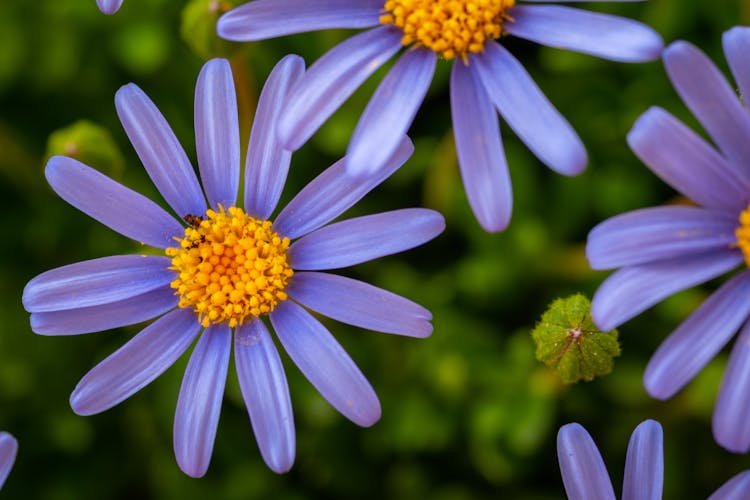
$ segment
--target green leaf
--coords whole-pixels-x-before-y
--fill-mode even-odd
[[[615,357],[620,355],[617,330],[604,333],[598,330],[591,317],[589,300],[580,293],[567,298],[554,300],[531,333],[536,346],[536,358],[546,365],[556,369],[565,384],[574,383],[581,380],[592,381],[595,377],[608,374],[612,371]]]

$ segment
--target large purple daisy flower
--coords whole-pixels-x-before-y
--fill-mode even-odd
[[[95,0],[98,6],[102,13],[109,15],[113,14],[117,12],[121,6],[124,0]]]
[[[615,500],[615,496],[612,484],[605,465],[595,443],[589,434],[580,424],[572,423],[560,428],[557,440],[558,458],[564,485],[569,500]],[[658,500],[662,499],[663,473],[663,432],[660,424],[652,420],[645,420],[632,432],[627,451],[622,496],[622,500]],[[729,480],[710,496],[709,500],[741,500],[750,497],[750,471],[743,471]]]
[[[654,106],[639,118],[628,135],[628,143],[637,156],[657,175],[699,206],[666,206],[643,209],[611,218],[593,229],[588,236],[587,254],[593,269],[619,269],[600,286],[592,301],[592,318],[603,331],[612,329],[674,293],[717,277],[743,264],[750,264],[750,113],[722,74],[700,49],[680,40],[666,48],[663,58],[668,75],[679,94],[716,145],[711,145],[663,109]],[[669,399],[686,385],[729,341],[738,330],[742,330],[732,352],[720,390],[713,417],[713,433],[719,444],[734,452],[746,452],[750,447],[750,323],[750,271],[744,269],[725,283],[663,342],[648,364],[644,378],[645,387],[653,397]],[[750,28],[737,27],[723,34],[724,51],[741,93],[750,96],[750,65],[746,59],[750,48]]]
[[[432,80],[438,57],[454,60],[451,78],[451,106],[458,161],[469,202],[480,224],[488,231],[501,231],[509,225],[512,208],[511,184],[496,116],[496,110],[536,156],[551,169],[566,175],[580,174],[587,162],[587,153],[577,134],[538,88],[521,64],[496,39],[508,34],[550,46],[582,52],[617,61],[636,62],[657,59],[663,45],[661,37],[649,27],[631,20],[559,5],[516,5],[515,0],[490,0],[483,2],[440,0],[256,0],[231,10],[220,18],[217,26],[220,37],[236,41],[254,41],[303,32],[333,28],[372,28],[336,46],[316,62],[293,89],[279,121],[280,142],[290,150],[298,149],[373,72],[403,48],[408,46],[376,90],[357,125],[347,151],[347,169],[360,174],[383,165],[410,126]],[[538,0],[518,0],[529,4]]]
[[[15,461],[18,448],[18,444],[15,438],[5,431],[0,432],[0,490],[5,482]]]
[[[289,87],[304,74],[304,62],[297,56],[287,56],[274,68],[261,94],[247,154],[242,209],[237,202],[240,173],[240,148],[236,96],[229,62],[218,58],[205,64],[196,84],[195,121],[198,161],[203,190],[186,155],[161,113],[134,83],[120,88],[115,99],[120,120],[151,178],[178,218],[173,217],[152,201],[69,157],[52,157],[45,170],[50,185],[66,202],[125,236],[164,251],[162,255],[120,255],[81,262],[46,272],[29,281],[22,296],[34,332],[45,335],[82,334],[159,318],[89,372],[75,388],[70,401],[76,414],[91,415],[110,408],[138,391],[166,370],[198,338],[186,370],[177,404],[174,426],[174,449],[180,468],[191,476],[202,476],[208,468],[217,427],[232,343],[238,378],[261,453],[269,468],[282,473],[292,466],[295,453],[295,433],[288,387],[279,355],[261,316],[267,315],[283,347],[307,378],[335,408],[358,425],[369,426],[382,414],[377,396],[358,368],[330,333],[306,308],[346,323],[373,330],[416,337],[431,335],[430,312],[409,300],[357,280],[320,271],[345,267],[415,247],[435,237],[445,228],[442,216],[428,209],[405,209],[330,223],[408,159],[413,147],[406,137],[387,164],[387,171],[356,181],[345,175],[342,159],[311,182],[270,222],[285,182],[291,155],[279,145],[274,132],[280,103],[286,99]]]

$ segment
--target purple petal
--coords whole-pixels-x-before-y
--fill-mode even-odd
[[[126,399],[154,380],[168,368],[182,355],[192,342],[201,328],[196,315],[192,310],[180,308],[162,317],[144,329],[127,343],[88,372],[77,385],[70,398],[71,407],[78,415],[92,415],[106,410]]]
[[[369,174],[378,169],[391,157],[411,125],[418,110],[424,99],[434,74],[437,58],[436,52],[430,50],[417,48],[406,52],[397,62],[382,81],[370,100],[355,129],[347,150],[347,171],[356,175]]]
[[[555,5],[531,6],[515,5],[508,13],[512,19],[503,25],[504,29],[512,35],[539,43],[547,46],[580,52],[620,62],[642,62],[654,60],[660,56],[663,46],[663,40],[657,32],[645,24],[622,17],[587,11],[581,9]]]
[[[737,95],[719,70],[702,51],[688,42],[678,41],[670,45],[664,52],[663,59],[669,78],[685,103],[721,150],[742,169],[742,173],[745,178],[750,178],[750,140],[750,116],[740,102]]]
[[[176,459],[181,469],[191,477],[202,477],[207,471],[211,458],[223,397],[230,355],[232,335],[231,330],[226,324],[209,326],[201,336],[191,356],[183,378],[175,413],[173,442]]]
[[[708,143],[676,118],[661,108],[653,107],[638,118],[627,137],[627,142],[633,151],[656,175],[689,198],[703,206],[725,210],[737,214],[747,206],[750,183],[740,177],[734,167]]]
[[[305,67],[304,60],[297,55],[287,55],[276,65],[265,82],[259,98],[247,152],[245,168],[245,184],[244,207],[249,214],[264,220],[268,219],[276,207],[285,183],[291,158],[291,152],[281,147],[276,132],[279,113],[291,87],[303,76]]]
[[[84,261],[54,269],[43,273],[30,280],[24,289],[22,301],[28,312],[46,312],[95,306],[127,299],[167,285],[176,277],[174,271],[169,270],[171,260],[167,257],[136,255],[120,255]]]
[[[733,75],[739,87],[740,92],[746,101],[750,96],[750,65],[747,64],[747,55],[750,50],[750,27],[737,26],[724,33],[722,38],[724,51],[727,60],[729,64]]]
[[[355,178],[346,174],[344,157],[326,170],[307,185],[294,197],[278,215],[274,223],[274,230],[291,239],[301,236],[321,227],[340,215],[392,174],[410,157],[414,150],[414,146],[408,137],[404,136],[399,147],[382,169],[365,178]]]
[[[660,261],[642,265],[624,268],[614,273],[603,282],[592,299],[592,316],[597,326],[605,332],[613,329],[664,299],[680,291],[707,281],[731,270],[744,261],[742,252],[731,251],[715,252]]]
[[[576,423],[571,423],[560,428],[557,438],[557,447],[558,459],[565,489],[569,500],[615,500],[613,488],[607,470],[599,452],[592,438],[582,426]]]
[[[152,291],[136,296],[111,303],[88,307],[60,311],[31,313],[31,328],[35,333],[43,335],[70,335],[91,333],[134,324],[154,318],[176,307],[180,298],[174,294],[174,290],[166,285]]]
[[[592,269],[608,269],[641,264],[664,259],[668,259],[715,250],[731,248],[736,242],[735,230],[738,224],[737,217],[723,212],[716,212],[696,207],[680,206],[665,206],[637,210],[610,218],[594,227],[589,234],[586,249],[587,257]]]
[[[236,200],[239,183],[240,153],[238,112],[237,101],[231,68],[227,59],[213,59],[204,65],[197,80],[195,94],[195,122],[196,148],[201,179],[210,206],[215,209],[220,205],[226,208],[236,205]]]
[[[476,71],[488,95],[503,118],[519,137],[540,160],[552,169],[565,175],[575,175],[583,171],[587,162],[587,153],[581,140],[571,126],[550,102],[535,83],[518,60],[511,55],[506,49],[496,42],[485,43],[485,52],[471,58],[470,63],[477,66]]]
[[[107,15],[113,14],[117,12],[121,6],[124,0],[97,0],[96,2],[101,12]]]
[[[344,323],[376,331],[422,338],[426,338],[432,333],[431,314],[428,310],[417,304],[400,296],[360,281],[332,274],[312,272],[297,272],[293,277],[286,291],[295,300],[318,313]]]
[[[281,359],[263,321],[256,319],[237,328],[234,342],[236,368],[241,390],[250,418],[255,436],[265,463],[275,472],[284,473],[291,469],[295,458],[295,427],[288,385]]]
[[[346,417],[358,425],[368,427],[374,424],[381,417],[381,407],[373,388],[349,356],[324,326],[302,308],[290,300],[283,302],[269,315],[274,328],[286,351],[305,376],[329,403]]]
[[[463,182],[469,203],[480,225],[488,232],[502,231],[509,225],[512,209],[512,194],[510,177],[503,149],[496,113],[473,65],[467,66],[459,61],[453,63],[450,85],[451,108],[454,134],[457,156]]]
[[[278,132],[281,143],[285,148],[293,151],[299,149],[372,73],[393,56],[401,47],[401,32],[388,26],[382,26],[354,36],[336,46],[316,61],[292,89],[279,118]]]
[[[304,32],[341,28],[364,28],[378,25],[384,4],[382,0],[317,0],[313,2],[306,0],[255,0],[233,9],[220,18],[217,25],[218,34],[223,38],[236,41],[255,41]]]
[[[134,84],[128,84],[119,89],[115,97],[116,109],[121,122],[148,174],[163,197],[181,218],[189,214],[196,215],[203,214],[206,210],[205,200],[193,168],[182,147],[160,111],[142,90]]]
[[[79,210],[112,229],[134,240],[159,248],[166,248],[174,245],[174,237],[183,235],[184,230],[180,223],[155,203],[142,195],[125,187],[106,176],[74,159],[62,156],[54,156],[48,161],[45,171],[45,175],[50,185],[61,198]]]
[[[736,475],[729,480],[710,496],[708,500],[745,500],[750,497],[750,471],[746,470]]]
[[[750,448],[750,421],[747,417],[750,413],[750,398],[747,393],[750,388],[750,323],[746,323],[732,350],[723,378],[717,399],[713,416],[713,433],[716,441],[722,446],[735,453],[746,453]]]
[[[414,248],[434,238],[444,230],[445,222],[441,214],[427,209],[416,208],[399,210],[349,219],[329,225],[305,236],[292,244],[288,253],[292,267],[296,270],[318,270],[342,268]]]
[[[746,271],[735,276],[720,287],[663,342],[649,361],[644,376],[644,384],[648,392],[654,397],[660,399],[668,399],[680,390],[720,351],[737,331],[750,314],[750,273]]]
[[[646,420],[637,427],[632,434],[628,446],[624,476],[622,500],[662,500],[664,467],[663,450],[663,433],[661,425],[653,420]]]
[[[16,458],[18,447],[18,442],[13,436],[6,432],[0,432],[0,489],[3,486],[12,468]]]

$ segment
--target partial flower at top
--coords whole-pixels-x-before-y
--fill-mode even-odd
[[[121,6],[124,0],[96,0],[98,6],[102,13],[109,15],[113,14],[117,12]]]
[[[557,440],[558,459],[566,493],[569,500],[612,500],[616,498],[608,472],[595,443],[587,431],[578,423],[571,423],[560,428]],[[622,500],[661,500],[662,494],[664,465],[663,460],[663,433],[661,425],[653,420],[645,420],[632,433],[627,450],[622,495]],[[738,474],[729,480],[710,496],[708,500],[742,500],[750,497],[750,469]]]
[[[336,46],[316,62],[292,90],[278,123],[282,145],[292,150],[299,148],[373,72],[405,47],[404,52],[382,81],[358,122],[347,151],[347,170],[358,175],[381,167],[397,147],[401,136],[408,130],[428,90],[438,58],[453,60],[450,86],[454,136],[461,173],[469,202],[481,226],[488,231],[502,231],[509,224],[512,208],[511,184],[495,109],[538,158],[553,170],[569,176],[582,172],[587,162],[587,153],[577,134],[543,94],[522,66],[497,40],[508,34],[546,45],[582,52],[617,61],[636,62],[657,59],[663,46],[662,38],[650,28],[633,20],[557,5],[516,5],[515,0],[490,0],[479,2],[464,0],[254,0],[221,16],[217,26],[219,35],[233,41],[254,41],[303,32],[335,28],[372,28]]]
[[[733,452],[747,452],[750,448],[750,274],[750,262],[750,112],[718,69],[699,48],[680,40],[664,50],[663,61],[672,84],[713,141],[709,143],[662,108],[653,107],[639,118],[628,135],[628,143],[637,156],[658,176],[695,204],[663,206],[638,210],[611,218],[596,226],[588,235],[587,254],[592,269],[619,269],[602,283],[592,301],[592,317],[602,330],[614,328],[675,293],[710,280],[741,266],[742,270],[724,283],[661,344],[646,368],[644,383],[648,392],[658,399],[668,399],[679,391],[741,330],[740,337],[735,343],[721,386],[713,417],[713,434],[718,443]],[[750,27],[735,27],[723,35],[724,52],[741,93],[750,97]]]
[[[280,103],[286,99],[289,87],[304,74],[304,62],[298,56],[287,56],[276,65],[262,90],[248,148],[244,181],[244,199],[238,203],[241,159],[236,95],[229,62],[219,58],[205,64],[196,84],[195,109],[196,150],[203,190],[188,158],[158,109],[134,83],[119,89],[115,98],[119,118],[153,182],[178,217],[174,217],[150,200],[70,157],[51,157],[45,172],[50,185],[68,203],[125,236],[164,251],[162,255],[120,255],[85,261],[48,271],[32,279],[24,289],[23,304],[30,313],[32,330],[45,336],[89,333],[158,318],[91,371],[79,382],[70,399],[75,413],[89,415],[109,409],[144,387],[168,368],[199,338],[188,363],[177,403],[174,426],[174,449],[179,466],[190,476],[201,477],[209,468],[232,346],[240,386],[262,456],[272,470],[283,473],[292,466],[295,454],[295,433],[291,403],[282,363],[263,317],[267,316],[285,350],[311,383],[339,412],[360,426],[371,426],[381,415],[380,403],[370,384],[333,336],[306,308],[345,323],[382,332],[418,337],[431,335],[431,312],[404,298],[354,279],[320,271],[342,268],[415,247],[437,236],[445,227],[441,215],[427,209],[406,209],[332,222],[400,166],[414,150],[405,136],[384,170],[359,180],[343,175],[344,160],[337,162],[306,186],[271,220],[286,179],[292,153],[281,148],[274,132]]]
[[[2,488],[14,464],[18,448],[18,444],[15,438],[6,432],[0,432],[0,489]]]

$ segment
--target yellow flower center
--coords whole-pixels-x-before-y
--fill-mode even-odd
[[[735,231],[737,241],[736,245],[743,251],[746,263],[750,268],[750,204],[740,215],[739,219],[740,225]]]
[[[241,209],[234,207],[224,210],[221,206],[219,211],[207,210],[205,217],[188,215],[184,218],[190,226],[186,228],[184,238],[177,238],[180,248],[168,248],[165,253],[172,258],[172,269],[178,272],[178,277],[170,285],[180,297],[179,307],[194,309],[203,327],[226,322],[231,328],[240,325],[249,317],[255,317],[271,312],[281,300],[288,299],[285,289],[293,272],[288,262],[287,251],[290,241],[274,232],[269,221],[262,221],[249,216]]]
[[[404,46],[415,44],[429,48],[447,59],[452,59],[457,55],[466,60],[468,52],[478,53],[483,51],[485,40],[499,38],[503,31],[502,24],[508,17],[507,10],[515,5],[515,0],[386,0],[384,8],[385,12],[380,18],[381,24],[393,24],[404,32],[402,40]]]

